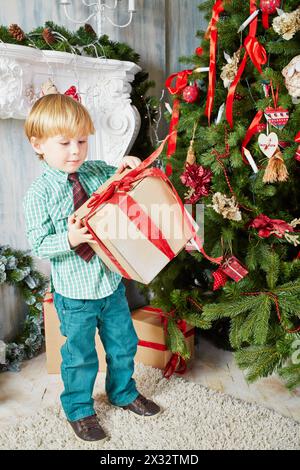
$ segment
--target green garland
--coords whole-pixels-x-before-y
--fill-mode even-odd
[[[25,319],[22,334],[13,342],[6,344],[6,359],[4,364],[0,364],[0,371],[13,370],[15,371],[20,369],[20,365],[23,360],[32,358],[40,351],[44,342],[43,311],[42,303],[49,281],[47,277],[34,269],[33,258],[26,251],[14,250],[6,245],[0,247],[0,286],[7,284],[17,287],[24,301],[28,306],[28,312]]]
[[[141,57],[130,46],[124,43],[111,41],[107,35],[97,36],[92,27],[88,24],[81,27],[76,31],[72,32],[50,21],[46,21],[45,26],[39,27],[26,34],[18,25],[11,25],[10,27],[0,26],[0,48],[1,46],[1,41],[5,43],[22,45],[43,50],[52,50],[62,52],[76,53],[78,55],[90,56],[95,58],[102,57],[123,61],[129,61],[138,64]],[[132,103],[137,109],[141,117],[141,128],[139,133],[131,150],[132,154],[136,154],[142,159],[148,156],[154,149],[151,140],[151,126],[155,121],[158,114],[159,103],[156,97],[145,95],[149,90],[155,86],[155,82],[148,80],[149,75],[144,69],[136,74],[133,82],[131,96]],[[15,26],[20,29],[19,40],[12,35],[11,26]],[[51,42],[48,38],[52,38]]]

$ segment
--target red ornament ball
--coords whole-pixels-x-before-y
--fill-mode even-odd
[[[193,85],[189,85],[185,87],[182,94],[183,98],[183,100],[187,102],[188,103],[193,103],[198,99],[199,95],[199,89],[197,85],[195,84]]]
[[[260,9],[261,9],[263,13],[272,14],[276,13],[276,8],[280,8],[280,6],[281,0],[260,0]]]
[[[197,47],[195,50],[195,54],[200,57],[201,56],[203,52],[203,48],[201,47]]]

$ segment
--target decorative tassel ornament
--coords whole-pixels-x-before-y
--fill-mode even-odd
[[[264,183],[268,183],[283,182],[287,181],[289,175],[281,152],[278,147],[273,156],[269,159],[267,167],[264,174],[263,181]]]
[[[196,157],[194,149],[194,140],[193,138],[190,142],[190,145],[187,154],[186,160],[186,164],[193,165],[196,161]]]
[[[194,124],[192,138],[190,141],[190,145],[188,150],[186,159],[185,164],[186,167],[188,165],[186,164],[193,165],[196,161],[196,157],[194,148],[195,134],[198,125],[196,121]]]

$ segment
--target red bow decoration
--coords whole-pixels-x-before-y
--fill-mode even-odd
[[[64,94],[71,97],[75,100],[79,102],[81,102],[81,99],[78,93],[77,94],[77,90],[75,86],[71,86]]]
[[[188,77],[192,74],[193,70],[189,69],[170,75],[166,80],[165,85],[170,94],[180,96],[188,83]],[[167,157],[169,160],[176,150],[177,136],[177,127],[179,120],[180,101],[176,97],[173,103],[172,117],[170,124],[169,134],[172,134],[170,139],[168,143],[167,152]],[[166,166],[166,175],[169,176],[172,174],[172,167],[169,162]],[[174,78],[176,78],[175,86],[172,88],[172,83]]]
[[[274,234],[278,238],[283,238],[285,231],[293,232],[294,228],[289,224],[282,220],[278,219],[272,219],[267,216],[263,214],[261,214],[253,220],[248,226],[249,227],[254,228],[258,230],[258,235],[262,238],[267,238]],[[278,233],[273,233],[276,231]]]
[[[200,165],[186,163],[185,170],[180,177],[181,182],[187,187],[191,189],[191,190],[188,194],[187,198],[185,198],[185,202],[189,204],[193,204],[197,202],[200,198],[204,196],[208,196],[210,189],[212,174],[211,170],[207,169]]]

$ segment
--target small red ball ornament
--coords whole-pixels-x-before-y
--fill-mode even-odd
[[[199,89],[197,85],[195,83],[194,85],[190,85],[185,87],[182,94],[183,100],[187,102],[188,103],[193,103],[198,99],[199,95]]]
[[[195,54],[200,57],[203,53],[203,48],[201,47],[197,47],[195,50]]]
[[[279,0],[260,0],[260,9],[261,9],[263,13],[272,14],[276,13],[276,8],[280,8],[280,5],[281,1]]]

